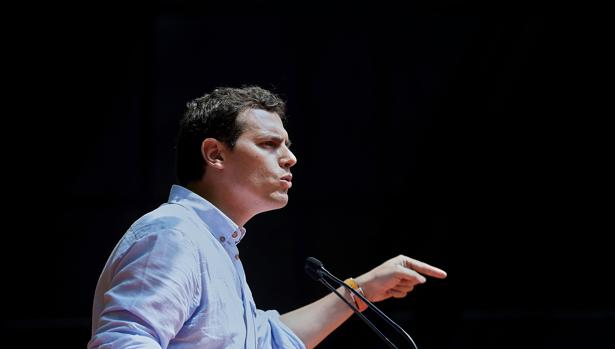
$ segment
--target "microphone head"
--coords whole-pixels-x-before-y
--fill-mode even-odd
[[[305,262],[307,267],[308,264],[309,266],[316,269],[321,268],[323,267],[323,263],[317,259],[313,257],[308,257]]]
[[[318,281],[323,278],[322,277],[322,264],[320,261],[313,257],[308,257],[305,262],[304,270],[310,277],[316,281]]]

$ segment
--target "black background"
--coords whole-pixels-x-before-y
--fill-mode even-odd
[[[178,122],[186,102],[217,87],[256,84],[275,90],[288,101],[288,129],[298,158],[288,207],[260,215],[247,224],[248,233],[239,248],[258,307],[285,312],[325,295],[326,290],[303,274],[304,258],[314,255],[339,277],[355,276],[401,253],[441,267],[449,273],[447,280],[430,280],[404,299],[380,303],[383,310],[410,333],[421,348],[612,348],[615,319],[612,250],[606,239],[614,231],[606,216],[612,209],[608,120],[612,117],[607,95],[610,70],[600,21],[571,10],[563,16],[545,8],[488,8],[453,2],[408,7],[299,4],[294,8],[161,2],[134,8],[88,5],[25,17],[8,30],[4,131],[5,215],[3,326],[6,341],[19,340],[22,347],[84,348],[90,336],[91,302],[97,278],[112,248],[133,220],[165,201],[174,178],[173,146]],[[355,316],[321,344],[321,348],[381,348],[386,346]]]

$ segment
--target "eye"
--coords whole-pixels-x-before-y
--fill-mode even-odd
[[[266,141],[262,143],[261,143],[264,147],[273,148],[273,147],[277,147],[277,143],[273,141]]]

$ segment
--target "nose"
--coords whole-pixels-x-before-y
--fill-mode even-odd
[[[280,166],[284,168],[289,168],[293,166],[297,163],[297,159],[290,149],[286,147],[284,147],[285,150],[283,155],[280,158]]]

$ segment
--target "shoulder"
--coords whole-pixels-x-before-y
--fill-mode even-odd
[[[190,254],[194,257],[198,258],[199,251],[204,239],[212,235],[207,231],[203,231],[207,227],[199,227],[194,221],[187,209],[178,205],[173,205],[165,204],[144,215],[135,221],[126,232],[118,244],[115,253],[116,258],[121,258],[130,250],[139,254],[152,250],[163,248],[178,255],[183,255]]]
[[[131,236],[135,239],[139,239],[145,236],[162,232],[172,231],[186,239],[196,242],[212,236],[207,225],[200,221],[194,212],[181,205],[175,204],[163,204],[154,210],[147,213],[135,221],[127,231],[127,235]]]

